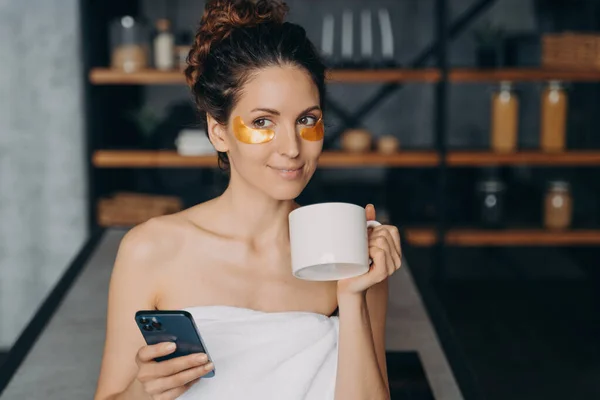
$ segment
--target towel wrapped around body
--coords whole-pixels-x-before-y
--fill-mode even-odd
[[[215,366],[215,377],[201,379],[178,399],[185,400],[270,400],[334,400],[334,395],[337,369],[339,318],[308,312],[283,312],[271,313],[229,306],[199,306],[185,309],[192,314]]]

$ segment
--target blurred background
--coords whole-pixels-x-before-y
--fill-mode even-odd
[[[462,396],[446,395],[438,388],[435,398],[536,399],[600,399],[599,297],[600,263],[600,137],[596,126],[600,95],[600,0],[289,0],[289,20],[303,25],[329,65],[325,147],[319,170],[299,200],[303,204],[328,201],[376,204],[379,219],[399,226],[415,286]],[[205,2],[198,0],[0,0],[0,105],[0,365],[20,338],[20,349],[30,348],[59,304],[85,266],[82,250],[90,254],[90,237],[130,227],[158,215],[172,213],[218,195],[227,183],[227,176],[217,168],[216,157],[198,121],[181,71]],[[392,398],[430,398],[431,371],[423,371],[417,356],[416,365],[402,361],[389,371],[410,388]],[[6,376],[12,376],[18,367],[5,364]]]

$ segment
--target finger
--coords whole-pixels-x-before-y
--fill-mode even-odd
[[[402,257],[402,253],[400,236],[398,228],[395,226],[389,226],[389,231],[393,239],[395,246],[394,246],[400,256],[401,257]]]
[[[378,229],[376,233],[375,231],[369,240],[369,244],[384,249],[389,256],[390,256],[388,268],[390,268],[392,272],[396,270],[400,265],[401,260],[400,255],[396,249],[396,246],[392,237],[392,235],[388,229],[384,228],[382,229]]]
[[[397,243],[399,244],[399,233],[396,227],[390,226],[380,226],[370,235],[369,240],[370,241],[377,238],[377,237],[384,236],[387,240],[389,246],[389,250],[392,256],[393,261],[394,271],[400,268],[402,261],[402,257],[401,250],[399,250]],[[398,235],[395,239],[394,235]]]
[[[366,215],[366,219],[367,221],[376,220],[376,213],[374,205],[370,204],[368,204],[365,208]]]
[[[182,371],[199,366],[203,366],[209,362],[206,354],[202,353],[191,354],[156,363],[152,366],[156,372],[153,376],[162,377],[174,375]]]
[[[187,385],[189,383],[207,374],[214,368],[212,362],[204,365],[185,370],[173,375],[160,378],[147,383],[147,392],[151,394],[156,394],[165,392],[172,389]]]
[[[175,388],[171,389],[170,389],[162,393],[157,397],[152,397],[158,400],[174,400],[176,399],[186,392],[186,391],[190,388],[186,385]]]
[[[176,347],[175,343],[169,342],[164,342],[153,345],[144,346],[138,351],[137,356],[138,361],[145,362],[153,361],[155,358],[163,356],[170,354],[175,351]]]
[[[375,277],[376,281],[380,282],[386,279],[389,275],[386,264],[387,262],[387,258],[386,251],[380,248],[372,245],[369,249],[369,253],[373,261],[371,269],[369,272],[370,275]]]

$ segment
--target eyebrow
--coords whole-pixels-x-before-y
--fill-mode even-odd
[[[252,112],[258,112],[256,111],[266,112],[275,115],[279,116],[282,114],[278,111],[273,109],[265,108],[256,108],[251,111]],[[320,106],[316,105],[308,108],[302,111],[300,114],[301,115],[311,111],[318,110],[320,110]]]

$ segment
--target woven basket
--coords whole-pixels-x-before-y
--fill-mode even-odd
[[[170,214],[174,213],[182,209],[181,201],[175,197],[146,195],[131,193],[119,193],[111,198],[106,198],[102,199],[98,202],[97,213],[99,225],[105,227],[130,227],[144,222],[154,217]]]
[[[600,35],[590,34],[563,33],[561,34],[552,34],[544,35],[542,39],[542,65],[547,68],[559,69],[582,70],[596,70],[600,69]]]

